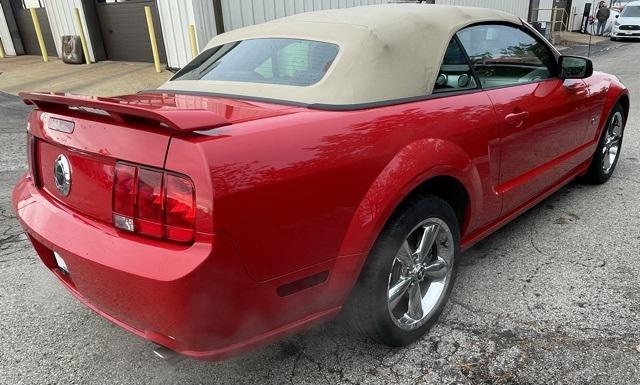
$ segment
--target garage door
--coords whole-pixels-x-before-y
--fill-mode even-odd
[[[30,55],[40,55],[41,53],[31,14],[27,7],[35,8],[43,36],[47,53],[51,56],[57,56],[56,49],[48,17],[43,2],[45,1],[33,0],[25,2],[24,0],[11,0],[11,4],[21,40],[25,50],[25,54]]]
[[[153,62],[153,58],[144,8],[146,6],[150,6],[152,11],[160,58],[162,62],[166,63],[166,56],[157,9],[155,1],[143,0],[96,0],[96,7],[106,53],[108,60],[126,61]]]

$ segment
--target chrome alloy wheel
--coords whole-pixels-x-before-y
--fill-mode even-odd
[[[602,169],[605,174],[609,174],[613,167],[618,156],[622,139],[623,131],[623,117],[621,112],[615,112],[612,117],[606,129],[604,145],[602,149]]]
[[[452,232],[446,223],[438,218],[429,218],[418,225],[408,235],[394,258],[388,283],[388,309],[392,319],[397,326],[404,330],[412,330],[418,328],[430,318],[433,311],[438,308],[450,281],[453,270],[454,254],[454,244]]]

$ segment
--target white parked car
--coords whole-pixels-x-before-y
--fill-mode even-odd
[[[616,17],[611,34],[611,39],[614,40],[625,38],[629,38],[640,39],[640,1],[633,1],[626,4],[620,15]]]

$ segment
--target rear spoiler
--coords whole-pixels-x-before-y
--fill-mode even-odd
[[[24,92],[19,95],[27,105],[34,105],[44,111],[63,114],[89,113],[94,115],[107,116],[118,122],[153,122],[176,133],[213,129],[231,124],[225,117],[208,110],[168,106],[164,103],[156,103],[167,97],[162,95],[144,95],[145,99],[136,94],[133,98],[121,97],[95,97],[56,93]]]

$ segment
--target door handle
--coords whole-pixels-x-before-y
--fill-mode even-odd
[[[512,126],[519,127],[524,123],[524,120],[528,118],[529,114],[528,112],[524,111],[520,112],[516,112],[506,115],[505,120],[506,123]]]

